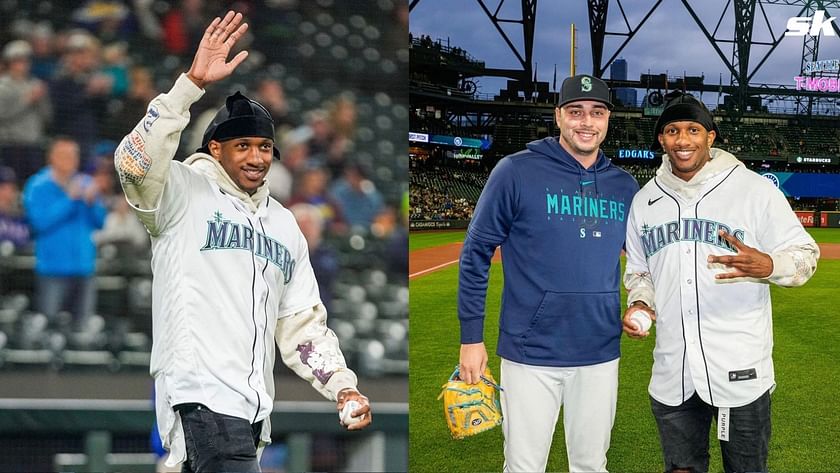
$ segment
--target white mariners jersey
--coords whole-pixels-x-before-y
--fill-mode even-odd
[[[746,278],[715,280],[715,274],[731,270],[720,264],[708,264],[708,255],[725,255],[737,253],[717,233],[722,228],[747,245],[769,254],[794,245],[814,244],[813,240],[804,230],[782,193],[768,180],[738,164],[710,178],[692,200],[688,200],[665,185],[660,177],[650,180],[633,199],[627,229],[627,273],[650,273],[654,287],[654,301],[657,315],[654,360],[649,392],[655,400],[676,407],[696,393],[706,402],[717,407],[736,407],[748,404],[775,386],[773,362],[772,315],[768,281]]]
[[[309,262],[307,245],[291,213],[271,198],[253,214],[235,197],[227,194],[205,176],[178,162],[172,162],[160,205],[150,226],[160,234],[152,238],[153,300],[153,346],[150,372],[163,385],[170,406],[185,402],[200,402],[214,411],[256,422],[270,415],[273,401],[266,388],[266,373],[273,369],[274,338],[277,318],[287,316],[320,303],[317,285]]]

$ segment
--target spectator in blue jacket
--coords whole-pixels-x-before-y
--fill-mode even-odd
[[[37,309],[52,321],[61,308],[69,308],[78,326],[96,309],[96,291],[94,280],[96,249],[92,236],[95,230],[102,228],[107,211],[100,198],[100,191],[92,178],[78,172],[80,155],[78,142],[68,137],[58,137],[51,144],[48,151],[48,165],[30,178],[24,187],[23,198],[25,212],[31,227],[35,245],[36,301]]]

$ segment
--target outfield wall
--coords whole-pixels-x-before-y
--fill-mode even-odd
[[[823,211],[819,213],[819,219],[820,227],[831,227],[836,228],[840,227],[840,212],[834,211]]]
[[[413,221],[410,221],[409,226],[410,230],[438,230],[442,229],[451,230],[466,229],[469,224],[469,220],[417,220]]]
[[[795,211],[795,213],[804,227],[819,227],[840,228],[840,212],[836,211]]]

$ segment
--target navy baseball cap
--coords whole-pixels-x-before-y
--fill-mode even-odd
[[[577,101],[588,100],[597,101],[605,104],[610,110],[614,109],[610,99],[610,90],[606,83],[602,80],[596,77],[589,75],[577,75],[568,78],[563,81],[561,88],[560,98],[557,107],[561,107],[571,102]]]
[[[204,133],[202,141],[202,147],[195,151],[209,154],[208,144],[212,139],[221,142],[240,137],[260,137],[275,140],[274,124],[270,114],[264,106],[238,92],[226,98],[225,106],[220,109]],[[275,158],[281,158],[276,143],[273,148],[273,154]]]

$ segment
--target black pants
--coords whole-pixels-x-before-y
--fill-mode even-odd
[[[652,410],[658,426],[665,464],[666,473],[676,469],[685,469],[695,472],[707,472],[709,464],[709,435],[712,419],[717,420],[717,409],[707,404],[696,394],[679,406],[667,406],[651,398]],[[729,441],[720,441],[723,464],[726,473],[745,472],[766,472],[771,429],[770,396],[769,390],[752,403],[736,408],[730,408],[729,431]]]
[[[260,472],[256,451],[262,428],[262,421],[251,425],[247,420],[214,412],[201,404],[181,404],[175,408],[180,414],[185,435],[187,459],[182,468],[182,473],[227,472],[234,473],[247,473]]]

